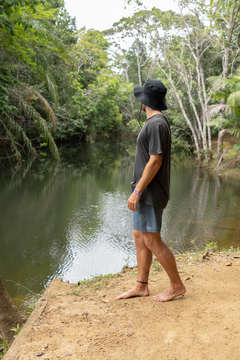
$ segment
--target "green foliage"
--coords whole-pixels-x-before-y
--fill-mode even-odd
[[[239,151],[240,151],[240,141],[239,143],[233,144],[233,146],[234,150]]]
[[[216,115],[215,119],[209,122],[209,126],[212,126],[218,130],[223,129],[227,129],[230,134],[240,137],[240,67],[233,76],[228,78],[218,77],[212,77],[208,78],[208,80],[212,86],[212,96],[215,101],[220,102],[223,98],[224,103],[217,104],[210,107],[209,111],[212,116]],[[217,115],[222,111],[226,111],[226,116],[223,118]]]
[[[24,153],[36,156],[38,146],[47,145],[57,161],[60,159],[55,140],[83,139],[89,133],[97,133],[118,132],[121,126],[122,119],[117,102],[120,97],[120,84],[117,78],[110,70],[106,70],[109,62],[107,50],[108,42],[99,31],[82,29],[76,32],[75,20],[71,18],[63,7],[63,1],[14,1],[8,2],[3,0],[0,4],[0,14],[7,19],[0,28],[1,53],[0,64],[0,158],[21,160]]]
[[[14,327],[9,330],[14,331],[14,335],[15,333],[14,338],[15,338],[23,327],[24,325],[24,324],[21,326],[20,327],[18,322],[17,327]]]
[[[138,121],[139,120],[133,119],[127,123],[127,126],[131,133],[135,135],[139,135],[137,134],[139,133],[141,128],[140,129],[140,125]]]
[[[1,47],[0,74],[0,86],[1,90],[0,103],[1,120],[0,121],[0,147],[6,151],[8,159],[14,159],[21,160],[22,154],[26,152],[31,155],[36,155],[36,151],[29,136],[32,128],[36,129],[44,140],[48,145],[55,158],[59,161],[59,154],[51,134],[50,125],[55,126],[57,120],[48,99],[41,94],[41,86],[56,102],[56,94],[54,85],[46,71],[44,71],[47,55],[54,51],[58,51],[55,41],[54,36],[51,37],[46,30],[51,26],[52,21],[57,15],[58,9],[53,9],[49,4],[38,1],[11,1],[11,6],[6,6],[4,11],[4,16],[8,16],[8,24],[14,24],[10,30],[7,23],[0,30]],[[49,46],[46,51],[46,41],[48,41]]]
[[[189,156],[190,146],[186,140],[185,140],[181,137],[177,137],[173,135],[172,136],[172,155],[173,159],[180,161],[180,160],[184,160]]]
[[[205,249],[208,250],[210,248],[214,248],[212,249],[218,250],[218,246],[217,242],[212,242],[208,244],[206,244]]]
[[[230,2],[220,0],[212,1],[208,8],[204,1],[179,0],[179,6],[183,10],[183,15],[169,11],[164,12],[155,7],[149,11],[141,8],[131,17],[121,19],[107,31],[103,33],[93,29],[88,30],[84,28],[77,31],[75,21],[66,11],[63,0],[0,0],[0,135],[0,158],[21,160],[25,154],[36,156],[41,147],[47,145],[51,151],[55,159],[59,160],[59,153],[55,141],[65,141],[82,140],[90,136],[116,134],[125,131],[136,134],[138,126],[135,120],[139,115],[139,104],[133,96],[133,86],[143,84],[149,78],[158,78],[164,81],[168,89],[167,99],[169,118],[173,127],[173,153],[180,154],[182,158],[192,150],[193,139],[201,149],[205,127],[203,114],[208,103],[206,77],[219,75],[222,71],[222,57],[228,49],[233,71],[239,62],[237,54],[239,43],[238,33],[239,7],[236,1]],[[227,117],[230,132],[239,135],[238,119],[240,112],[239,105],[240,93],[225,86],[225,91],[214,94],[216,102],[220,96],[225,96],[234,112]],[[122,47],[122,41],[125,37],[133,42],[127,49]],[[232,13],[235,21],[231,37],[228,35]],[[142,7],[142,2],[125,0],[126,4],[133,2]],[[205,21],[206,16],[210,18],[215,27]]]
[[[110,131],[116,134],[120,129],[122,118],[115,100],[118,94],[119,85],[119,81],[109,73],[103,73],[98,76],[95,83],[94,83],[89,86],[90,93],[87,100],[91,102],[91,106],[89,106],[90,115],[89,119],[90,123],[89,126],[95,131],[100,134],[104,132]]]
[[[8,349],[7,343],[3,338],[2,343],[0,341],[0,358],[1,360],[6,353]]]
[[[156,262],[155,260],[152,264],[153,270],[155,270],[157,272],[164,270],[163,269],[160,263],[156,260]]]
[[[77,285],[82,287],[83,286],[89,286],[94,285],[96,289],[100,288],[101,284],[101,281],[103,281],[104,285],[108,282],[109,279],[114,278],[118,276],[118,274],[110,274],[112,273],[105,275],[101,275],[101,274],[96,276],[91,279],[84,279],[83,281],[79,281],[77,284]]]
[[[105,68],[108,62],[108,57],[107,50],[109,45],[108,42],[99,31],[95,30],[87,30],[87,32],[84,28],[78,31],[78,41],[76,45],[73,50],[73,56],[75,57],[77,74],[77,78],[81,85],[85,88],[90,84],[95,81],[97,77],[101,70]]]
[[[17,24],[22,23],[26,29],[27,28],[31,25],[30,24],[24,21],[20,16],[16,18],[12,18],[11,15],[15,14],[18,12],[19,8],[27,6],[28,7],[34,12],[36,8],[37,5],[42,3],[45,1],[41,0],[10,0],[12,1],[6,0],[1,0],[0,3],[0,28],[3,28],[12,33],[14,32],[14,29]]]

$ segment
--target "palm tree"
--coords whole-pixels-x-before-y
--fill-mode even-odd
[[[22,153],[26,152],[28,155],[36,156],[36,150],[22,125],[21,120],[26,118],[31,122],[33,127],[36,128],[46,144],[47,144],[55,159],[58,161],[60,160],[58,149],[52,136],[50,127],[48,123],[35,108],[33,101],[34,97],[40,100],[42,106],[45,110],[52,126],[54,129],[58,121],[48,101],[36,90],[22,83],[18,83],[15,87],[8,88],[8,95],[11,105],[6,108],[7,111],[2,111],[0,120],[1,140],[4,140],[6,145],[5,150],[6,150],[8,159],[12,158],[21,162],[22,157]],[[9,148],[12,153],[8,153]]]
[[[218,160],[220,160],[222,156],[222,147],[223,135],[228,132],[233,135],[240,137],[240,67],[236,73],[236,74],[228,78],[220,77],[211,77],[207,79],[212,85],[213,98],[221,103],[211,105],[208,109],[209,116],[216,117],[210,121],[208,125],[214,127],[219,130],[218,145]],[[219,114],[224,111],[226,115],[223,119]],[[240,150],[240,143],[235,147]]]

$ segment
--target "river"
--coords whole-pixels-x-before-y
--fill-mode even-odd
[[[19,171],[11,174],[1,172],[0,181],[0,274],[11,296],[28,293],[28,289],[36,293],[41,293],[52,279],[62,277],[64,281],[74,283],[97,275],[118,272],[127,262],[130,266],[136,264],[135,249],[132,237],[132,214],[127,207],[133,168],[134,145],[115,140],[107,139],[103,143],[82,145],[61,150],[62,162],[58,164],[45,159],[45,154],[32,164],[26,162]],[[220,248],[240,245],[240,179],[226,179],[185,164],[172,164],[171,177],[171,198],[163,216],[162,237],[175,253],[204,248],[205,244],[216,242]]]

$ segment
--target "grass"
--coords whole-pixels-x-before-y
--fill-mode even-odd
[[[22,328],[23,328],[24,324],[21,326],[20,327],[18,322],[17,327],[14,327],[9,330],[14,331],[14,339],[16,337]]]
[[[7,342],[5,340],[1,340],[0,338],[0,358],[1,360],[6,353],[8,349]]]
[[[152,264],[152,269],[156,271],[157,272],[162,271],[160,270],[164,270],[163,269],[160,263],[156,260],[154,260]]]
[[[84,279],[83,281],[79,281],[77,284],[77,286],[83,287],[86,286],[93,286],[96,288],[94,289],[99,289],[103,286],[104,286],[108,283],[109,279],[110,279],[114,278],[118,276],[118,274],[113,274],[112,273],[105,275],[101,275],[101,274],[96,276],[91,279]]]
[[[195,243],[197,239],[197,237],[190,242],[195,246],[194,250],[182,253],[176,252],[179,254],[175,255],[177,262],[178,260],[182,261],[184,257],[184,262],[187,261],[196,262],[202,259],[203,255],[208,251],[210,255],[212,254],[216,254],[220,256],[224,256],[230,254],[234,254],[239,253],[240,247],[234,248],[231,246],[230,248],[224,249],[219,250],[217,242],[204,243],[204,239],[202,239],[203,244],[201,249],[197,247]],[[104,275],[98,275],[91,279],[87,279],[78,282],[77,286],[83,289],[88,287],[92,287],[96,290],[100,289],[106,285],[110,279],[116,278],[121,275],[119,273],[115,274],[110,274]],[[152,262],[151,271],[158,272],[163,270],[161,265],[155,257]],[[137,266],[129,269],[126,269],[126,273],[130,273],[134,275],[138,275]],[[175,253],[174,249],[171,250]],[[75,291],[71,292],[75,294]]]
[[[200,250],[198,247],[195,251],[193,251],[185,252],[177,256],[176,255],[176,260],[179,261],[184,261],[184,262],[188,261],[192,262],[196,262],[200,260],[203,261],[204,257],[203,258],[204,255],[208,256],[208,258],[215,255],[221,257],[237,254],[239,254],[240,250],[240,247],[235,248],[231,246],[232,247],[226,248],[221,248],[219,251],[218,244],[215,242],[210,242],[212,243],[205,244],[204,248]]]

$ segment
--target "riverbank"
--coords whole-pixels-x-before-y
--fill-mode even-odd
[[[179,271],[183,281],[187,288],[187,294],[168,303],[158,303],[153,301],[152,297],[168,286],[168,279],[158,262],[153,262],[149,281],[150,297],[135,298],[124,300],[116,300],[116,296],[133,286],[137,275],[137,268],[128,269],[123,273],[95,278],[93,281],[82,282],[79,286],[63,282],[59,280],[53,280],[42,296],[27,322],[4,357],[4,360],[25,360],[38,358],[51,360],[62,359],[124,359],[199,360],[205,359],[224,360],[239,360],[240,317],[237,311],[240,306],[239,292],[240,288],[240,252],[226,253],[215,253],[213,249],[201,254],[188,254],[176,256]]]
[[[202,166],[203,169],[216,173],[221,176],[227,177],[240,178],[240,152],[234,149],[233,145],[239,143],[240,139],[237,137],[226,133],[223,138],[223,157],[221,162],[218,161],[217,156],[217,138],[213,138],[212,140],[213,160],[206,164],[204,163]]]

